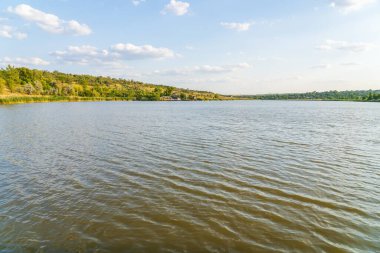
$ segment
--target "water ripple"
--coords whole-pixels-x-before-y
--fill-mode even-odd
[[[380,145],[379,104],[369,103],[233,101],[235,102],[191,103],[64,103],[19,105],[0,108],[0,252],[380,252],[379,238],[380,234]]]

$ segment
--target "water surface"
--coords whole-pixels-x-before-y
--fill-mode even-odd
[[[233,101],[229,102],[120,102],[32,104],[0,106],[0,252],[380,252],[380,103],[261,101]]]

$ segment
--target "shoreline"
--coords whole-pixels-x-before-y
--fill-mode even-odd
[[[177,101],[155,100],[134,100],[129,98],[117,97],[91,97],[55,96],[9,96],[11,95],[3,96],[0,95],[0,105],[24,104],[33,103],[39,103],[62,102],[91,102],[110,101],[108,102],[117,101],[136,101],[149,102],[147,101],[156,102],[183,102],[206,101],[268,101],[298,101],[331,102],[380,102],[379,100],[333,100],[311,99],[256,99],[238,98],[240,97],[226,99],[208,100],[181,100]]]
[[[89,97],[67,96],[10,96],[12,95],[2,96],[0,94],[0,105],[24,104],[33,103],[39,103],[62,102],[87,102],[110,101],[108,102],[117,101],[134,101],[149,102],[147,101],[156,102],[179,102],[208,101],[226,101],[241,100],[245,99],[225,99],[203,100],[178,100],[174,101],[168,100],[137,100],[124,97]]]
[[[61,102],[85,102],[108,101],[130,101],[132,100],[126,98],[112,97],[78,97],[53,96],[11,96],[1,97],[0,95],[0,105],[24,104],[31,103],[38,103]]]

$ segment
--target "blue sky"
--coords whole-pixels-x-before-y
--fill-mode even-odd
[[[12,65],[74,73],[82,73],[125,78],[186,88],[205,90],[228,94],[257,94],[261,93],[364,89],[380,89],[380,3],[375,0],[187,0],[45,0],[0,0],[0,66]]]

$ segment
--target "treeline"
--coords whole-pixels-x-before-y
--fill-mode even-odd
[[[223,99],[223,96],[214,93],[190,90],[161,85],[146,84],[138,81],[98,76],[85,75],[67,74],[56,71],[52,72],[25,68],[17,68],[9,66],[4,69],[0,69],[0,95],[24,95],[65,97],[110,98],[120,98],[124,100],[160,100],[164,98],[169,101],[172,98],[178,100],[216,100]]]
[[[316,92],[300,93],[278,94],[256,95],[242,96],[238,97],[248,99],[267,100],[319,100],[342,101],[380,101],[380,90],[359,90],[357,91],[336,91]]]

